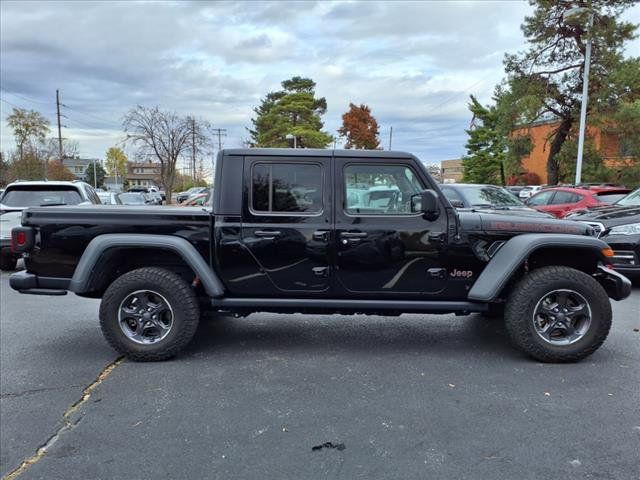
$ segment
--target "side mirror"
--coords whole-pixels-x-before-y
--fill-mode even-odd
[[[438,196],[436,192],[432,190],[425,190],[420,193],[411,196],[411,212],[422,212],[425,218],[431,221],[437,219],[440,213],[438,198]]]

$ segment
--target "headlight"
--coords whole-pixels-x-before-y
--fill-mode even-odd
[[[635,224],[630,224],[617,226],[613,227],[608,233],[610,235],[636,235],[636,234],[640,235],[640,223],[633,223]]]

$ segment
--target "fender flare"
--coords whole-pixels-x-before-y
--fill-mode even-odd
[[[594,237],[565,234],[523,234],[513,237],[504,244],[492,258],[473,285],[468,295],[468,299],[473,301],[490,302],[496,299],[514,273],[532,253],[541,248],[552,247],[587,250],[601,261],[605,260],[601,250],[609,248],[605,242]]]
[[[180,256],[199,278],[208,296],[215,298],[220,298],[224,296],[224,287],[217,275],[191,243],[182,237],[163,235],[124,234],[104,234],[96,237],[90,241],[74,271],[68,290],[78,294],[87,293],[96,266],[102,255],[110,249],[119,247],[136,248],[151,248],[163,250],[169,250]]]

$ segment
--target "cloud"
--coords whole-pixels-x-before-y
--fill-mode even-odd
[[[524,41],[519,26],[531,9],[527,2],[482,1],[376,2],[20,2],[0,2],[0,81],[2,88],[1,113],[4,119],[13,105],[38,109],[55,125],[55,89],[60,89],[66,117],[64,135],[79,141],[82,155],[99,156],[122,137],[121,121],[128,108],[141,104],[199,116],[228,131],[225,146],[240,146],[251,123],[252,110],[267,92],[278,89],[282,80],[298,74],[315,79],[318,94],[327,98],[328,106],[324,127],[334,134],[350,102],[368,104],[380,123],[383,145],[387,145],[389,128],[393,126],[393,147],[410,151],[429,162],[462,155],[470,116],[466,104],[471,92],[486,102],[502,74],[503,53],[520,49]],[[2,150],[13,149],[12,133],[2,121],[0,135]],[[628,53],[639,54],[639,40],[629,45]],[[628,17],[637,22],[640,16],[637,7]]]

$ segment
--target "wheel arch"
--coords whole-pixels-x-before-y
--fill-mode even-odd
[[[474,301],[490,302],[498,300],[508,284],[522,275],[528,268],[533,269],[551,265],[568,266],[582,271],[588,274],[596,273],[598,269],[598,264],[607,261],[602,252],[609,247],[606,243],[594,237],[565,234],[522,234],[508,240],[492,258],[473,285],[468,295],[468,299]]]
[[[157,266],[180,272],[186,269],[199,279],[207,296],[220,299],[224,294],[224,288],[219,278],[194,246],[184,238],[164,235],[118,234],[105,234],[94,238],[88,245],[76,267],[68,289],[81,296],[99,297],[102,293],[117,276],[142,266]],[[149,259],[150,252],[154,255],[162,254],[162,259]]]

